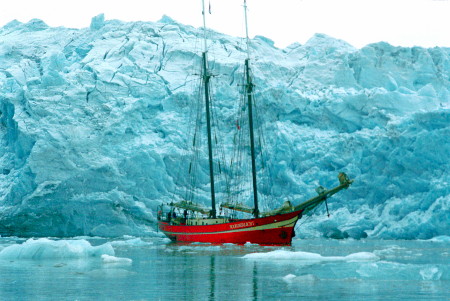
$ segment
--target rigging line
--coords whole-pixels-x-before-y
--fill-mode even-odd
[[[180,185],[176,185],[176,186],[172,194],[171,200],[175,200],[176,195],[182,196],[183,194],[185,199],[188,199],[189,195],[188,191],[190,185],[185,186],[184,190]],[[189,108],[188,121],[187,126],[187,130],[188,134],[187,137],[191,137],[192,129],[193,127],[195,132],[195,127],[188,126],[193,123],[195,106],[191,106],[189,105],[189,101],[188,99],[186,104]],[[190,139],[185,139],[183,143],[187,146],[185,148],[181,148],[181,157],[187,157],[185,158],[191,157],[189,161],[192,162],[193,158],[189,155],[191,147],[190,146],[191,141],[188,140]],[[177,172],[175,179],[178,181],[181,177],[181,173],[183,172],[184,174],[184,169],[180,168]],[[191,85],[193,85],[192,81],[188,81],[187,83]],[[182,191],[185,190],[184,192]],[[189,179],[189,175],[188,178]]]
[[[239,185],[237,185],[237,194],[239,195],[239,199],[237,201],[241,200],[246,202],[250,194],[248,183],[250,183],[250,175],[249,160],[243,158],[246,153],[246,148],[244,148],[244,145],[248,145],[248,139],[247,135],[244,135],[245,129],[248,124],[242,122],[243,129],[239,130],[239,138],[237,146],[237,153],[238,167],[236,180],[238,181]],[[246,116],[246,111],[240,110],[240,117],[241,121],[248,120],[243,116]],[[241,95],[241,108],[245,108],[245,95]]]
[[[260,118],[260,112],[259,108],[257,104],[257,98],[255,97],[254,105],[257,130],[258,136],[259,157],[261,162],[261,169],[265,175],[265,166],[266,164],[264,162],[266,159],[265,155],[266,151],[265,152],[265,147],[262,142],[263,136],[264,136],[263,125]],[[263,188],[268,189],[268,179],[264,176],[261,185]],[[266,202],[267,200],[265,193],[264,195],[263,193],[262,197]]]
[[[195,142],[192,148],[193,155],[192,156],[192,161],[194,161],[194,168],[193,172],[190,177],[190,200],[193,200],[195,192],[197,189],[196,181],[197,179],[195,175],[198,169],[199,155],[199,146],[201,141],[201,135],[197,135],[200,131],[201,127],[201,110],[199,110],[200,105],[198,99],[201,98],[197,97],[197,116],[196,120],[197,120],[195,128],[195,136],[198,137]],[[207,47],[206,24],[205,7],[204,0],[202,0],[203,27],[203,33],[204,51],[206,56]],[[198,96],[202,96],[202,85],[198,84],[199,91]],[[199,73],[202,74],[202,72]]]
[[[248,113],[247,100],[247,96],[245,82],[245,70],[242,79],[241,109],[240,111],[241,115],[240,117],[244,124],[245,132],[241,130],[240,155],[241,164],[243,172],[241,176],[244,181],[241,181],[240,190],[246,200],[250,197],[251,193],[249,184],[251,180],[250,160],[247,147],[249,147],[250,143],[250,137],[243,133],[247,133],[249,126]],[[247,157],[244,160],[244,154]]]
[[[175,185],[175,188],[172,193],[171,198],[173,200],[175,200],[175,195],[183,195],[183,190],[179,185]],[[181,157],[187,157],[188,153],[187,148],[181,148]],[[183,169],[178,169],[175,177],[176,181],[180,179],[181,178],[180,174],[182,170]],[[186,143],[187,145],[187,141],[185,141]]]
[[[216,106],[214,105],[216,101],[212,97],[210,101],[211,120],[212,124],[212,128],[215,140],[215,144],[214,151],[216,160],[215,164],[219,169],[219,174],[217,174],[218,178],[218,182],[222,182],[225,181],[225,189],[223,189],[223,183],[218,183],[222,187],[218,187],[219,189],[222,188],[222,190],[226,190],[227,182],[227,177],[226,173],[221,173],[221,164],[223,167],[223,161],[225,161],[225,154],[222,141],[217,140],[219,123],[218,122]],[[210,84],[211,94],[214,94],[214,85]],[[220,192],[220,190],[217,191]]]
[[[203,99],[202,78],[201,76],[202,68],[199,69],[200,64],[192,64],[191,73],[197,75],[197,81],[191,81],[191,91],[195,91],[197,88],[197,97],[193,98],[195,99],[194,106],[190,105],[191,113],[188,125],[194,124],[195,119],[195,127],[189,127],[189,133],[188,137],[193,137],[191,133],[193,129],[196,137],[195,145],[192,145],[192,141],[187,141],[188,146],[187,151],[190,150],[191,156],[191,160],[193,167],[190,175],[189,176],[189,183],[186,188],[186,200],[194,201],[195,196],[198,194],[199,187],[197,187],[198,177],[197,177],[199,168],[201,145],[203,144],[201,135],[202,127],[201,122],[202,118],[203,102],[200,100]],[[201,42],[204,42],[204,51],[207,47],[206,34],[207,33],[205,26],[203,29],[204,36],[202,40],[197,33],[194,44],[195,53],[201,52]],[[202,60],[198,55],[194,58],[198,61]],[[192,113],[196,110],[196,114]]]
[[[239,180],[241,177],[240,173],[239,175],[239,170],[242,170],[242,166],[241,151],[240,147],[241,143],[241,131],[236,131],[235,143],[233,147],[233,151],[234,165],[232,171],[233,183],[236,184],[232,186],[233,191],[235,195],[237,195],[239,191],[239,183],[243,182]],[[235,201],[237,200],[235,197]]]
[[[241,134],[242,132],[238,129],[236,127],[235,132],[233,150],[234,165],[232,170],[233,180],[234,184],[237,184],[233,186],[233,192],[237,195],[239,189],[237,185],[239,183],[240,183],[239,178],[238,170],[240,169],[241,165],[241,161],[239,157],[240,152],[241,138]],[[236,117],[238,121],[237,122],[241,122],[240,113],[241,102],[242,100],[240,96],[238,104],[236,108]]]
[[[239,99],[240,100],[236,108],[237,112],[237,119],[241,129],[236,131],[238,132],[235,135],[235,140],[233,156],[235,164],[233,171],[233,182],[239,185],[233,186],[237,196],[236,201],[240,200],[248,200],[250,196],[250,186],[247,184],[250,183],[250,170],[248,160],[244,160],[244,155],[246,152],[244,146],[249,144],[248,137],[244,135],[245,129],[248,125],[247,118],[243,118],[247,115],[246,99],[244,91],[241,91]],[[245,81],[244,77],[241,78],[242,82],[241,87],[245,88]]]
[[[320,205],[316,207],[312,210],[311,214],[307,215],[307,218],[301,223],[297,223],[295,228],[297,231],[297,228],[304,224],[310,219],[312,218],[313,214],[317,213],[315,212],[321,207]],[[303,213],[302,215],[304,216]]]
[[[217,166],[222,163],[222,167],[224,165],[223,162],[226,162],[225,151],[222,144],[218,141],[215,145],[219,147],[214,147],[213,151],[214,155],[213,169],[217,171]],[[211,114],[211,121],[213,124],[212,130],[216,137],[221,135],[218,135],[217,125],[218,125],[217,111],[214,104],[216,102],[213,97],[210,100],[209,106]],[[217,173],[218,178],[218,182],[222,181],[221,187],[219,188],[223,188],[223,182],[225,182],[225,190],[228,188],[226,188],[228,181],[228,177],[226,173]],[[214,87],[210,81],[211,96],[215,93],[213,91]],[[212,70],[214,67],[215,60],[212,61],[212,67],[210,66],[209,70]],[[213,57],[216,54],[211,49],[210,53]]]
[[[194,196],[197,189],[196,185],[197,179],[196,175],[198,171],[199,153],[199,145],[201,145],[201,135],[197,134],[201,132],[201,108],[202,110],[201,101],[198,100],[202,98],[202,92],[201,85],[197,85],[198,90],[197,91],[196,104],[195,133],[196,139],[194,144],[190,147],[191,151],[191,161],[193,164],[193,169],[189,177],[189,184],[187,188],[188,195],[187,199],[193,201]]]
[[[217,140],[217,136],[219,136],[219,138],[216,143],[217,143],[217,146],[218,162],[220,164],[224,167],[226,167],[225,161],[226,162],[227,162],[226,158],[226,154],[223,142],[224,138],[220,139],[221,135],[218,135],[218,130],[217,130],[220,125],[219,123],[221,119],[217,117],[218,115],[216,106],[212,106],[212,112],[213,122],[218,126],[214,128],[214,133]],[[230,188],[229,177],[227,173],[226,172],[222,174],[225,182],[225,189],[229,194]]]
[[[189,101],[188,104],[190,110],[188,126],[188,133],[188,137],[192,137],[191,134],[192,128],[194,128],[189,126],[189,125],[193,124],[196,119],[196,117],[193,113],[196,108],[195,104],[194,106],[193,106],[189,104]],[[196,91],[196,90],[199,85],[199,79],[198,77],[189,82],[191,86],[191,91]],[[192,69],[191,73],[195,75],[197,70]],[[197,101],[193,102],[196,103],[197,103]]]
[[[245,69],[246,83],[245,87],[246,91],[245,95],[248,101],[247,104],[248,108],[249,122],[250,146],[251,154],[252,180],[252,188],[254,204],[254,214],[255,218],[259,218],[258,199],[258,195],[257,174],[257,170],[255,158],[254,132],[253,121],[253,115],[252,94],[253,86],[252,81],[250,76],[249,63],[249,58],[245,62]]]
[[[269,189],[269,187],[273,186],[273,174],[270,162],[268,158],[267,146],[266,137],[264,129],[265,125],[264,124],[261,120],[261,110],[259,106],[259,101],[258,103],[256,96],[255,98],[255,109],[257,113],[257,121],[259,125],[259,129],[258,129],[260,140],[261,138],[260,144],[261,154],[261,160],[266,162],[265,166],[265,170],[267,170],[267,172],[268,176],[266,181],[265,182],[266,188]],[[272,206],[276,205],[274,200],[271,200]]]
[[[271,187],[273,186],[273,174],[268,154],[267,147],[266,137],[264,128],[267,126],[261,121],[261,111],[258,104],[257,97],[255,97],[255,108],[257,120],[259,140],[261,167],[264,175],[264,179],[261,184],[265,191],[269,192]],[[264,199],[266,207],[270,208],[274,208],[278,205],[274,199],[269,198],[268,194],[263,194],[262,197]]]

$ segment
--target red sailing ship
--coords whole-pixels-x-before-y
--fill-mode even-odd
[[[204,4],[203,0],[203,26],[205,34],[204,45],[204,50],[202,54],[202,79],[204,111],[206,118],[206,130],[208,145],[209,171],[211,199],[211,207],[207,208],[190,200],[185,200],[169,203],[170,210],[165,213],[163,204],[158,211],[158,228],[173,241],[182,242],[197,242],[218,244],[225,243],[241,244],[250,243],[265,245],[290,245],[295,233],[294,229],[297,222],[302,216],[315,208],[340,190],[348,188],[352,182],[343,172],[338,174],[340,184],[333,189],[327,190],[320,185],[316,190],[318,195],[296,206],[292,205],[290,201],[285,201],[280,208],[267,212],[260,212],[258,205],[258,188],[257,181],[254,128],[253,121],[253,90],[254,86],[250,72],[249,40],[247,26],[247,10],[246,1],[244,0],[244,9],[246,29],[247,55],[245,66],[244,98],[247,112],[251,161],[251,170],[254,208],[252,208],[235,201],[230,201],[220,204],[220,209],[226,209],[233,212],[238,211],[253,215],[251,218],[237,218],[235,214],[227,215],[218,215],[216,211],[215,172],[213,152],[213,142],[211,126],[211,112],[210,81],[211,75],[208,68]],[[238,122],[236,128],[241,129]]]
[[[224,243],[244,244],[248,242],[263,245],[290,245],[294,232],[294,227],[302,211],[301,210],[283,214],[259,218],[232,220],[234,219],[198,219],[199,225],[182,224],[178,225],[165,222],[160,222],[160,229],[171,239],[175,241],[187,242]],[[201,223],[209,223],[206,225],[201,225]],[[219,223],[214,224],[215,220]]]

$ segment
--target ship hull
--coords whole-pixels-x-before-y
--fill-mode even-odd
[[[265,217],[249,219],[230,220],[229,222],[209,225],[172,225],[164,221],[159,221],[159,229],[173,241],[182,242],[198,242],[218,244],[227,243],[239,244],[252,243],[263,245],[290,245],[293,237],[295,236],[294,229],[296,223],[301,216],[302,210]]]

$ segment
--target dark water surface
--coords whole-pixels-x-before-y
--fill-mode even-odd
[[[99,257],[76,259],[28,259],[0,260],[0,300],[450,300],[450,252],[448,239],[434,241],[326,240],[295,240],[293,247],[285,248],[228,245],[216,246],[201,244],[188,245],[168,244],[161,238],[112,241],[116,257],[132,258],[132,263],[122,262],[106,263]],[[13,243],[22,243],[24,240],[1,238],[0,250]],[[92,245],[104,244],[107,240],[95,239],[90,241]],[[258,257],[244,256],[252,253],[269,253]]]

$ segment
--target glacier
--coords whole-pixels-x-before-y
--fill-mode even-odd
[[[108,20],[101,15],[93,18],[90,28],[76,29],[47,26],[42,20],[34,19],[27,23],[12,21],[0,29],[0,235],[69,237],[85,235],[90,236],[117,237],[123,235],[156,236],[155,211],[158,204],[171,200],[177,188],[187,184],[178,174],[185,166],[184,158],[190,103],[195,94],[195,82],[201,51],[203,31],[165,17],[157,22],[127,22]],[[320,184],[330,188],[337,183],[336,174],[342,170],[356,180],[352,186],[329,200],[330,218],[322,207],[311,216],[300,220],[297,236],[303,238],[323,236],[335,238],[428,239],[449,234],[450,168],[450,48],[396,47],[383,42],[371,44],[360,49],[323,34],[316,34],[305,45],[295,44],[279,50],[269,38],[257,36],[251,40],[251,53],[258,100],[267,131],[267,147],[275,177],[270,193],[279,205],[287,199],[299,202],[314,196],[314,188]],[[221,129],[221,135],[228,138],[234,129],[232,112],[239,95],[238,86],[246,53],[243,39],[208,30],[209,59],[214,75],[214,92],[220,119],[230,126]],[[201,179],[205,193],[207,197],[206,179]],[[205,158],[204,175],[208,171]]]

